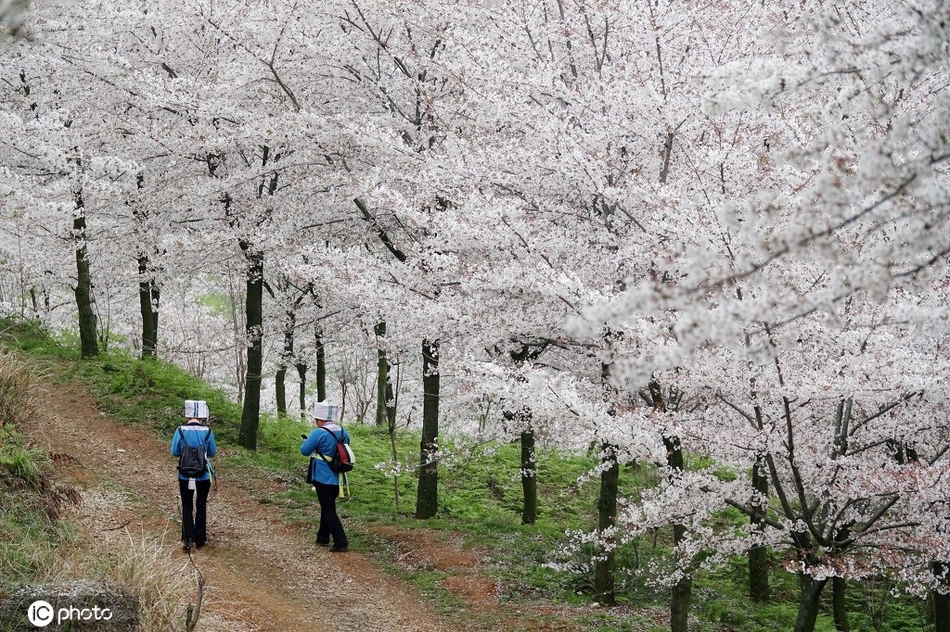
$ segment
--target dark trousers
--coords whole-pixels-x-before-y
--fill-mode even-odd
[[[316,541],[321,544],[329,544],[332,535],[334,547],[341,547],[347,545],[347,538],[340,519],[337,513],[336,502],[339,492],[339,486],[314,483],[321,510],[319,525]]]
[[[196,491],[188,490],[188,481],[179,480],[179,486],[182,502],[182,531],[181,540],[186,543],[190,542],[200,546],[207,541],[206,520],[206,507],[211,485],[211,480],[196,480]]]

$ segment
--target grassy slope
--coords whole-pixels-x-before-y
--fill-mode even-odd
[[[31,415],[50,402],[44,401],[38,373],[62,366],[71,361],[69,352],[52,344],[35,328],[0,322],[4,346],[22,347],[32,358],[24,362],[23,354],[0,352],[0,535],[0,600],[11,597],[21,585],[93,587],[108,594],[122,594],[135,598],[139,606],[138,617],[145,629],[167,629],[187,605],[192,589],[165,552],[161,538],[131,533],[115,542],[106,543],[100,538],[94,547],[80,526],[60,517],[64,509],[79,500],[79,491],[53,476],[53,465],[48,455],[33,445],[19,427]],[[0,618],[0,632],[16,625],[4,618],[12,613],[7,609]]]
[[[12,586],[40,575],[48,565],[52,550],[71,539],[70,530],[57,521],[58,503],[49,481],[50,461],[43,451],[29,445],[27,437],[20,432],[19,425],[32,414],[39,403],[35,397],[37,379],[33,370],[16,355],[4,354],[0,359],[0,509],[0,533],[5,534],[0,540],[0,597]]]
[[[400,503],[396,503],[392,476],[376,465],[392,460],[389,435],[373,427],[349,425],[359,466],[351,478],[353,496],[341,508],[348,527],[358,532],[362,525],[375,524],[450,530],[460,534],[466,544],[491,551],[492,572],[504,588],[503,598],[513,603],[546,599],[564,603],[584,603],[592,600],[585,551],[569,550],[566,531],[591,529],[596,515],[597,480],[576,486],[577,479],[593,465],[593,459],[542,453],[539,460],[540,515],[536,526],[520,525],[519,449],[517,445],[453,446],[452,455],[440,466],[440,509],[437,519],[414,521],[415,480],[410,471],[399,477]],[[305,424],[289,419],[263,419],[256,453],[250,453],[235,445],[241,409],[216,390],[163,362],[136,360],[120,352],[80,363],[73,352],[30,327],[6,327],[5,344],[18,348],[40,366],[55,367],[58,379],[79,381],[95,392],[102,410],[121,422],[147,425],[159,436],[168,437],[179,422],[183,399],[206,399],[211,407],[216,437],[232,467],[264,468],[271,477],[289,482],[289,491],[277,497],[261,494],[258,501],[280,505],[288,522],[313,521],[313,498],[302,482],[303,461],[299,453],[300,434],[310,429]],[[700,630],[729,630],[752,632],[791,629],[795,615],[795,581],[780,570],[773,572],[775,597],[771,604],[756,607],[746,599],[745,569],[741,559],[715,574],[702,573],[697,577],[693,610]],[[852,627],[856,630],[922,630],[921,610],[913,603],[888,600],[881,586],[851,588]],[[634,572],[619,577],[619,598],[627,608],[589,616],[587,626],[605,630],[649,630],[635,611],[641,608],[665,608],[665,593],[650,586]],[[655,541],[645,538],[619,549],[617,561],[627,569],[644,568],[652,562],[662,563],[666,534],[660,533]],[[54,543],[64,536],[55,522],[31,519],[37,508],[26,505],[15,510],[27,517],[18,520],[17,540]],[[452,599],[435,585],[440,576],[434,571],[410,572],[391,567],[421,585],[443,610],[453,610]],[[411,468],[417,459],[419,434],[402,430],[396,437],[398,459]],[[620,486],[629,493],[656,480],[649,468],[623,468]],[[9,551],[0,550],[5,577],[12,563],[14,581],[30,578],[29,562],[9,560]],[[357,539],[356,546],[386,562],[386,547],[370,538]],[[869,613],[886,603],[885,616],[873,621]],[[829,616],[822,616],[818,630],[834,630]],[[42,454],[33,454],[28,460],[42,463]],[[553,569],[566,564],[571,571]]]

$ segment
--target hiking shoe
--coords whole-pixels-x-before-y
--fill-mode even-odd
[[[316,543],[317,546],[324,547],[328,547],[330,546],[329,542],[324,542],[317,540]]]
[[[339,553],[348,552],[348,547],[347,543],[342,545],[334,545],[334,546],[330,548],[330,552]]]
[[[190,541],[184,541],[182,545],[182,550],[187,553],[190,553],[192,549],[192,542]]]

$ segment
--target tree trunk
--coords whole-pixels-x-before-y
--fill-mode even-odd
[[[288,364],[292,361],[294,353],[294,334],[296,318],[294,311],[287,311],[284,332],[284,344],[278,368],[275,375],[275,393],[277,412],[279,416],[286,416],[287,412],[286,387],[285,383]]]
[[[317,397],[318,401],[323,401],[327,399],[326,380],[325,347],[322,337],[322,333],[318,330],[316,334],[316,377]]]
[[[280,364],[275,374],[275,394],[277,413],[279,417],[286,417],[287,413],[287,408],[285,382],[286,378],[287,368],[286,364]]]
[[[619,467],[616,457],[616,450],[614,446],[606,443],[603,446],[603,459],[605,464],[610,464],[601,472],[598,505],[598,525],[599,537],[604,538],[605,531],[612,530],[616,523],[619,476]],[[611,542],[607,543],[600,542],[596,543],[595,570],[595,595],[599,603],[610,606],[616,605],[615,590],[613,536],[610,537]]]
[[[158,331],[159,301],[160,297],[158,285],[153,275],[148,254],[140,252],[138,259],[140,311],[142,320],[142,346],[141,355],[143,359],[157,356]],[[133,216],[138,226],[145,226],[147,221],[147,213],[141,209],[136,200],[131,203]],[[139,173],[136,178],[136,188],[140,193],[144,187],[144,175]]]
[[[794,630],[794,632],[813,632],[815,627],[819,610],[820,600],[821,594],[827,580],[815,580],[806,575],[801,575],[801,589],[798,615]]]
[[[750,596],[753,601],[760,602],[766,602],[769,598],[769,570],[768,549],[762,545],[750,549],[748,556],[748,561],[750,581]],[[755,509],[763,514],[760,516],[754,515],[750,517],[750,523],[754,532],[762,532],[765,528],[764,519],[767,508],[767,499],[769,491],[766,465],[762,459],[757,459],[752,470],[752,485],[754,490],[762,496],[763,500]]]
[[[837,632],[850,632],[850,630],[845,599],[846,593],[846,580],[841,577],[834,577],[832,580],[832,589],[833,593],[832,597],[835,628]]]
[[[431,518],[437,514],[438,469],[436,458],[438,447],[438,434],[440,386],[439,363],[439,341],[424,340],[422,344],[423,364],[423,388],[424,392],[422,437],[420,448],[420,474],[417,492],[416,518],[421,519]]]
[[[306,375],[308,367],[305,363],[298,362],[295,366],[297,370],[299,382],[299,402],[300,418],[307,421],[308,413],[306,406]]]
[[[688,567],[682,577],[671,589],[670,608],[670,626],[671,632],[687,632],[692,583]],[[662,436],[667,455],[667,463],[671,471],[670,478],[675,477],[677,472],[685,471],[685,458],[679,438],[675,436]],[[665,412],[669,410],[668,403],[664,397],[661,384],[654,378],[648,385],[652,406],[656,411]],[[686,529],[685,525],[673,523],[674,546],[678,546],[685,539]],[[676,559],[677,564],[691,565],[691,560]],[[676,550],[675,554],[678,558],[680,552]]]
[[[934,607],[934,632],[950,632],[950,593],[942,592],[936,589],[931,591]],[[950,588],[947,575],[949,570],[947,564],[941,562],[935,562],[931,564],[932,573],[938,578],[939,587],[943,590]]]
[[[688,619],[691,597],[691,575],[687,572],[671,589],[670,613],[671,617],[671,632],[688,632]],[[675,437],[670,438],[664,437],[663,441],[666,448],[668,465],[675,471],[683,471],[685,467],[685,460],[679,440]],[[684,525],[673,524],[674,545],[678,545],[685,539],[686,529]]]
[[[671,632],[685,632],[689,629],[688,622],[688,618],[691,599],[691,591],[692,587],[691,576],[686,575],[682,579],[673,586],[671,590],[671,604],[670,608],[671,624]],[[683,540],[686,532],[685,526],[677,524],[673,526],[674,542],[678,543]]]
[[[150,283],[150,290],[152,309],[152,317],[150,325],[149,337],[151,342],[152,350],[152,356],[156,356],[157,352],[159,325],[160,306],[160,290],[158,285],[153,278]]]
[[[378,364],[377,389],[376,425],[380,427],[387,426],[388,419],[387,415],[388,403],[387,394],[391,394],[392,389],[390,382],[389,371],[390,367],[388,362],[387,353],[384,344],[384,339],[386,335],[386,321],[380,321],[374,326],[374,330],[377,340]]]
[[[521,478],[523,494],[522,524],[535,524],[537,517],[537,465],[535,447],[535,437],[533,428],[529,427],[521,433]]]
[[[391,364],[387,371],[387,378],[385,394],[386,400],[386,419],[388,428],[391,433],[395,433],[397,408],[396,407],[396,402],[391,375]]]
[[[78,192],[75,197],[76,208],[73,223],[73,235],[77,273],[77,284],[74,291],[78,312],[80,341],[82,358],[94,357],[98,355],[97,328],[97,319],[93,306],[91,273],[87,250],[86,237],[86,221],[82,193]]]
[[[934,632],[950,632],[950,594],[942,593],[936,590],[932,592],[934,604]]]
[[[158,329],[158,313],[159,291],[154,280],[149,278],[149,259],[145,254],[138,257],[140,310],[142,321],[142,343],[141,358],[156,357]]]
[[[247,358],[244,403],[238,444],[255,451],[260,418],[260,408],[262,369],[264,261],[265,254],[246,238],[240,238],[239,244],[246,261],[246,286],[245,305]],[[266,191],[268,196],[274,196],[277,190],[279,175],[275,170],[269,176],[262,179],[258,187],[257,198],[262,199]],[[271,156],[271,147],[265,144],[262,148],[261,164],[262,168],[279,160],[281,154],[275,153]],[[230,201],[225,208],[230,208]],[[257,228],[262,224],[259,220]]]
[[[260,403],[261,387],[263,314],[262,310],[264,254],[253,249],[248,242],[242,241],[241,246],[248,264],[247,270],[245,303],[246,307],[247,362],[244,403],[238,441],[239,445],[255,451],[260,417]]]

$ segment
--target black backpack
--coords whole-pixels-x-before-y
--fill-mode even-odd
[[[184,435],[179,425],[178,430],[180,437],[182,449],[178,465],[178,472],[182,475],[189,478],[197,478],[203,476],[207,470],[206,443],[211,434],[210,427],[198,447],[193,447],[187,444]]]
[[[351,448],[343,440],[343,434],[342,427],[340,432],[339,437],[327,428],[322,428],[334,437],[336,441],[336,445],[329,459],[321,453],[320,456],[328,465],[333,472],[338,473],[344,473],[352,471],[355,463],[355,458]]]

